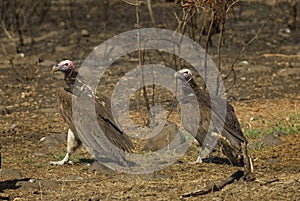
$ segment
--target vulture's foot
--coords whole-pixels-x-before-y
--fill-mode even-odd
[[[50,161],[50,164],[53,165],[64,165],[66,163],[73,164],[73,162],[71,161],[69,161],[69,153],[67,153],[63,159],[59,161]]]
[[[191,164],[196,164],[203,163],[203,160],[199,155],[197,159],[196,160],[196,161],[188,163]]]
[[[60,160],[62,161],[50,161],[50,164],[53,165],[63,165],[67,163],[69,164],[73,164],[73,162],[71,161],[66,161]]]

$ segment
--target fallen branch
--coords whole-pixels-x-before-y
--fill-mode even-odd
[[[187,193],[182,195],[181,198],[194,197],[196,197],[202,195],[209,194],[207,193],[218,191],[225,187],[227,185],[233,183],[236,179],[237,181],[240,179],[244,176],[244,171],[239,170],[227,178],[219,182],[214,183],[202,189],[192,192]]]

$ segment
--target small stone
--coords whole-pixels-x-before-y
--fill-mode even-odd
[[[249,144],[249,148],[256,149],[254,150],[259,150],[263,148],[268,148],[276,146],[284,143],[284,141],[279,138],[279,136],[274,133],[273,134],[267,135],[263,137],[257,141],[250,145]]]
[[[17,126],[18,125],[14,124],[10,127],[10,130],[14,130]]]
[[[90,34],[89,33],[87,29],[82,29],[81,32],[81,36],[85,37],[89,37]]]
[[[288,133],[280,131],[276,131],[272,134],[278,137],[285,136],[289,135],[288,134]]]
[[[244,61],[240,61],[239,64],[242,65],[249,65],[249,62],[245,60]]]
[[[60,23],[59,21],[59,26],[60,28],[64,28],[66,25],[66,23],[62,21]]]
[[[5,115],[10,114],[10,111],[6,108],[8,107],[2,106],[0,106],[0,113],[1,115]]]

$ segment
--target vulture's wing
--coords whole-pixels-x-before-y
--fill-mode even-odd
[[[221,116],[222,112],[220,107],[215,107],[211,106],[211,108],[213,112],[219,119],[224,121],[223,130],[221,132],[223,136],[227,139],[234,148],[239,149],[241,148],[241,143],[244,142],[248,142],[243,133],[239,122],[232,106],[227,100],[218,97],[214,97],[213,96],[212,101],[214,101],[214,105],[219,105],[226,106],[226,111],[225,122],[224,119],[225,118]],[[215,126],[218,127],[218,125]]]
[[[94,99],[83,93],[83,94],[76,95],[69,90],[59,89],[58,94],[60,112],[72,131],[83,143],[86,146],[93,149],[96,153],[96,159],[102,155],[109,156],[109,158],[122,165],[122,166],[127,165],[125,158],[124,159],[125,152],[131,152],[133,148],[133,145],[128,137],[118,128],[113,120],[113,118],[110,105],[111,105],[109,98],[101,94]],[[95,111],[89,104],[95,104]],[[103,131],[99,133],[99,126]],[[94,117],[96,117],[97,122],[95,124]],[[76,119],[74,119],[74,114],[76,115]]]
[[[96,95],[95,102],[95,107],[98,121],[102,127],[107,128],[102,130],[106,131],[105,134],[109,141],[113,142],[113,144],[125,151],[130,152],[131,152],[134,147],[131,141],[119,128],[114,120],[112,112],[114,112],[113,111],[111,107],[111,102],[110,98],[100,93]]]
[[[205,107],[211,109],[211,116],[215,132],[221,134],[218,141],[218,145],[221,146],[223,152],[234,165],[243,164],[242,151],[242,144],[247,142],[247,140],[243,134],[242,130],[233,108],[228,101],[219,97],[212,97],[210,103],[204,100]],[[224,107],[226,107],[226,116],[225,114]]]

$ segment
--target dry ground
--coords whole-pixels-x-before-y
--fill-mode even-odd
[[[179,161],[164,169],[147,175],[101,174],[92,170],[80,161],[89,157],[83,149],[73,156],[75,165],[51,166],[48,161],[59,159],[63,156],[65,149],[63,144],[53,142],[49,144],[40,142],[40,138],[56,134],[66,133],[67,127],[56,108],[56,89],[60,87],[59,76],[53,76],[50,72],[50,66],[63,58],[70,58],[74,60],[83,60],[93,48],[109,37],[126,30],[133,29],[135,19],[134,8],[119,2],[112,5],[106,11],[100,3],[85,0],[85,4],[75,3],[75,11],[74,21],[77,27],[70,27],[69,19],[61,14],[60,1],[52,6],[53,11],[47,17],[46,23],[41,24],[33,45],[24,49],[25,57],[14,54],[14,44],[2,34],[1,43],[6,52],[2,51],[0,67],[0,121],[2,165],[2,172],[0,176],[0,199],[13,200],[179,200],[182,194],[199,189],[213,182],[228,176],[240,168],[224,164],[205,163],[201,164],[188,164],[196,158],[198,148],[195,143]],[[254,166],[257,180],[252,182],[239,181],[227,186],[222,190],[195,198],[188,198],[193,200],[300,200],[300,140],[299,135],[300,125],[300,49],[300,30],[289,32],[285,31],[287,18],[284,1],[278,6],[256,3],[244,4],[240,16],[231,17],[228,23],[222,55],[224,69],[228,70],[241,47],[255,35],[271,12],[272,16],[254,42],[249,46],[241,57],[241,62],[236,67],[237,83],[227,94],[234,106],[243,128],[252,144],[263,136],[278,130],[287,133],[279,137],[284,142],[270,148],[263,145],[249,151],[255,160]],[[162,12],[157,23],[162,27],[174,29],[176,23],[169,10],[170,4],[154,5],[154,13]],[[105,82],[108,96],[116,78],[112,74],[111,81]],[[145,9],[143,16],[144,27],[150,25],[149,18]],[[119,62],[121,76],[130,64]],[[14,67],[7,61],[13,57]],[[30,44],[30,38],[25,37],[27,44]]]

